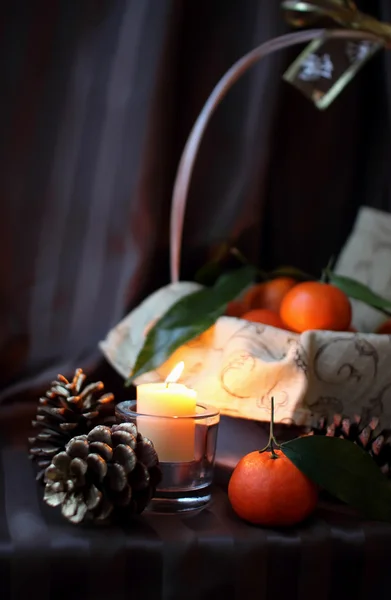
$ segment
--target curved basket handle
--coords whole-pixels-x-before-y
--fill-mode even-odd
[[[364,31],[312,29],[283,35],[263,43],[237,61],[223,76],[213,90],[206,102],[193,127],[187,141],[180,160],[174,185],[171,209],[170,232],[170,273],[172,282],[177,282],[179,278],[181,255],[181,249],[186,202],[191,178],[200,143],[209,121],[216,108],[236,81],[254,64],[266,56],[279,50],[310,41],[321,37],[326,33],[329,38],[368,40],[384,44],[384,40]]]

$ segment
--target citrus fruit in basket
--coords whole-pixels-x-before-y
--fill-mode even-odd
[[[377,334],[391,334],[391,319],[385,321],[376,331]]]
[[[247,306],[247,310],[261,308],[279,312],[282,301],[286,294],[292,287],[296,285],[296,280],[290,277],[280,277],[275,279],[254,285],[248,290],[243,299],[243,303]]]
[[[252,452],[242,458],[234,470],[229,483],[228,496],[233,509],[240,518],[251,523],[266,526],[287,526],[294,525],[304,520],[312,513],[316,506],[318,498],[318,487],[302,473],[279,449],[271,451],[267,450]]]
[[[228,303],[225,313],[226,316],[237,317],[237,318],[241,317],[242,314],[246,312],[247,309],[243,302],[235,300]]]
[[[278,313],[267,309],[253,309],[248,312],[244,313],[241,318],[249,321],[273,326],[273,327],[285,329],[285,326]]]
[[[350,326],[352,313],[349,298],[338,288],[330,284],[313,281],[309,281],[298,284],[286,293],[281,305],[280,315],[287,328],[300,333],[304,331],[313,329],[318,330],[347,331]]]

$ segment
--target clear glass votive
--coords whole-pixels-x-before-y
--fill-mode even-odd
[[[142,435],[151,439],[159,456],[162,473],[162,479],[156,490],[156,494],[147,509],[155,512],[166,513],[197,511],[205,507],[211,499],[211,486],[213,478],[217,436],[220,417],[219,411],[201,403],[196,404],[196,414],[185,416],[164,416],[137,413],[137,400],[120,402],[116,407],[116,416],[117,422],[133,422]]]

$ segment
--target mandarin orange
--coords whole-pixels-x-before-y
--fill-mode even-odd
[[[278,313],[267,309],[254,309],[242,314],[241,318],[249,321],[263,324],[272,326],[278,328],[286,328]]]
[[[235,300],[228,303],[225,313],[226,316],[237,317],[237,318],[241,317],[242,314],[246,312],[247,309],[243,302],[236,300]]]
[[[352,315],[350,302],[347,296],[338,288],[330,284],[313,281],[296,284],[285,296],[281,304],[280,315],[287,328],[300,333],[304,331],[313,329],[318,330],[347,331],[350,325]]]
[[[282,451],[277,449],[274,458],[270,451],[255,451],[243,457],[234,470],[228,486],[228,496],[233,509],[239,517],[250,523],[267,526],[287,526],[294,525],[304,520],[312,513],[316,506],[318,498],[318,487],[309,479],[284,455]]]
[[[275,312],[279,312],[282,300],[289,290],[297,284],[296,280],[290,277],[280,277],[275,279],[254,285],[248,290],[243,299],[244,304],[246,305],[248,310],[252,309],[261,308],[271,310]]]
[[[389,319],[383,323],[376,331],[377,334],[391,334],[391,319]]]

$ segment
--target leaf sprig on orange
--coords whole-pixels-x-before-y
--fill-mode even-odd
[[[235,513],[244,520],[255,525],[270,527],[293,526],[308,518],[316,508],[319,488],[325,490],[334,497],[358,510],[370,519],[391,522],[391,487],[388,480],[370,455],[357,445],[348,440],[325,436],[304,436],[279,444],[274,435],[274,400],[272,396],[269,440],[267,446],[262,450],[251,452],[242,458],[233,471],[228,487],[228,497]]]

